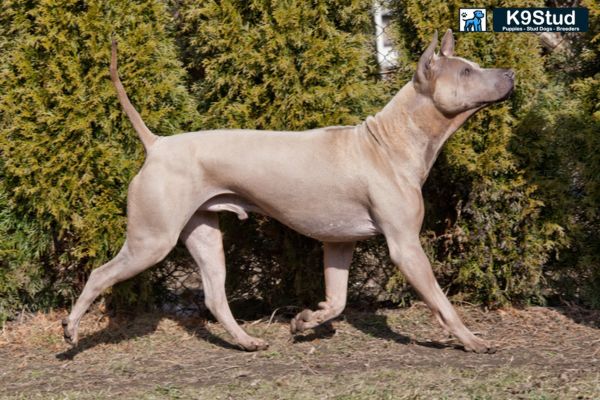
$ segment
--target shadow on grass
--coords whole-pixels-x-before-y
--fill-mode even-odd
[[[455,349],[464,350],[463,346],[458,344],[433,341],[423,341],[415,340],[405,335],[398,333],[391,329],[387,316],[383,315],[379,315],[372,312],[354,312],[350,311],[345,315],[346,321],[358,330],[370,336],[381,339],[392,341],[403,345],[414,344],[425,347],[439,349],[444,349],[448,348]]]
[[[168,314],[158,312],[156,313],[143,313],[138,316],[123,314],[110,318],[108,326],[99,331],[80,337],[78,345],[55,355],[58,360],[71,360],[80,353],[102,344],[116,344],[129,340],[149,335],[155,332],[161,320],[167,318],[175,321],[191,335],[226,349],[242,351],[239,347],[211,333],[206,327],[204,318],[179,317]],[[462,345],[432,341],[418,341],[391,329],[387,316],[375,314],[374,312],[348,310],[345,314],[346,321],[358,330],[371,337],[392,341],[403,345],[414,344],[426,347],[440,349],[448,348],[463,349]],[[330,322],[303,334],[293,335],[293,342],[298,343],[330,338],[334,336],[335,330]],[[278,318],[281,322],[289,323],[288,315]]]
[[[55,355],[58,360],[72,360],[78,354],[102,344],[117,344],[132,339],[149,335],[155,332],[161,320],[165,319],[171,319],[175,321],[190,334],[214,344],[223,348],[240,350],[238,347],[213,334],[207,330],[203,319],[197,318],[180,318],[162,313],[144,313],[135,318],[135,316],[128,318],[124,315],[119,315],[116,317],[110,317],[108,326],[99,331],[80,337],[78,345]]]
[[[358,330],[369,336],[390,341],[404,345],[414,344],[425,347],[439,349],[451,349],[464,350],[463,346],[458,344],[434,341],[423,341],[415,340],[405,335],[398,333],[391,329],[388,321],[388,317],[384,315],[378,315],[373,312],[357,311],[349,310],[344,315],[345,320],[351,325]],[[314,340],[331,338],[336,333],[331,322],[315,328],[311,333],[295,335],[293,339],[295,343],[304,342],[309,342]]]
[[[575,305],[564,305],[566,306],[549,307],[549,309],[553,310],[565,316],[570,319],[577,324],[586,326],[591,328],[600,329],[600,310],[589,309]]]
[[[336,332],[331,322],[327,322],[310,330],[309,329],[307,334],[293,334],[293,342],[296,343],[310,342],[319,339],[325,339],[330,338],[334,336]]]

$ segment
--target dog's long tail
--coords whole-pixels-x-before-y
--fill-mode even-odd
[[[159,138],[151,132],[142,119],[138,112],[131,103],[120,80],[117,70],[117,42],[113,37],[112,42],[110,70],[111,80],[117,92],[117,96],[125,112],[139,136],[147,153],[152,144]]]

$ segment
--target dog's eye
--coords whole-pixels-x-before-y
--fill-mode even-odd
[[[461,75],[467,77],[465,76],[469,76],[471,72],[471,69],[469,68],[465,68],[461,71]]]

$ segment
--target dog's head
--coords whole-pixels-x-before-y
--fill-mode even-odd
[[[434,35],[432,41],[419,60],[418,66],[413,78],[415,89],[420,93],[431,98],[437,109],[447,116],[456,115],[466,111],[478,109],[490,104],[504,100],[512,93],[514,86],[514,73],[511,69],[483,68],[476,64],[460,57],[454,57],[454,41],[452,31],[448,30],[442,40],[440,53],[435,55],[435,49],[437,45],[437,31]]]
[[[484,13],[480,10],[476,10],[473,15],[474,15],[475,18],[480,19],[484,17]]]

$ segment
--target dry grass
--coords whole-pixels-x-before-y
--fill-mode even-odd
[[[82,323],[80,347],[71,351],[63,342],[60,321],[65,312],[31,315],[23,321],[8,324],[0,335],[0,397],[24,399],[35,398],[79,399],[83,398],[262,399],[296,398],[301,399],[406,399],[431,398],[526,399],[600,398],[600,313],[573,308],[566,309],[530,308],[523,310],[510,309],[486,312],[470,306],[458,309],[468,326],[499,345],[501,351],[491,356],[463,352],[457,343],[444,336],[422,304],[406,309],[371,312],[348,310],[343,320],[335,323],[336,333],[325,330],[294,338],[290,337],[286,316],[278,316],[270,323],[269,318],[245,324],[247,330],[270,341],[271,349],[257,353],[245,353],[228,344],[228,337],[219,325],[201,318],[183,319],[157,314],[130,315],[108,318],[97,311],[87,314]]]

